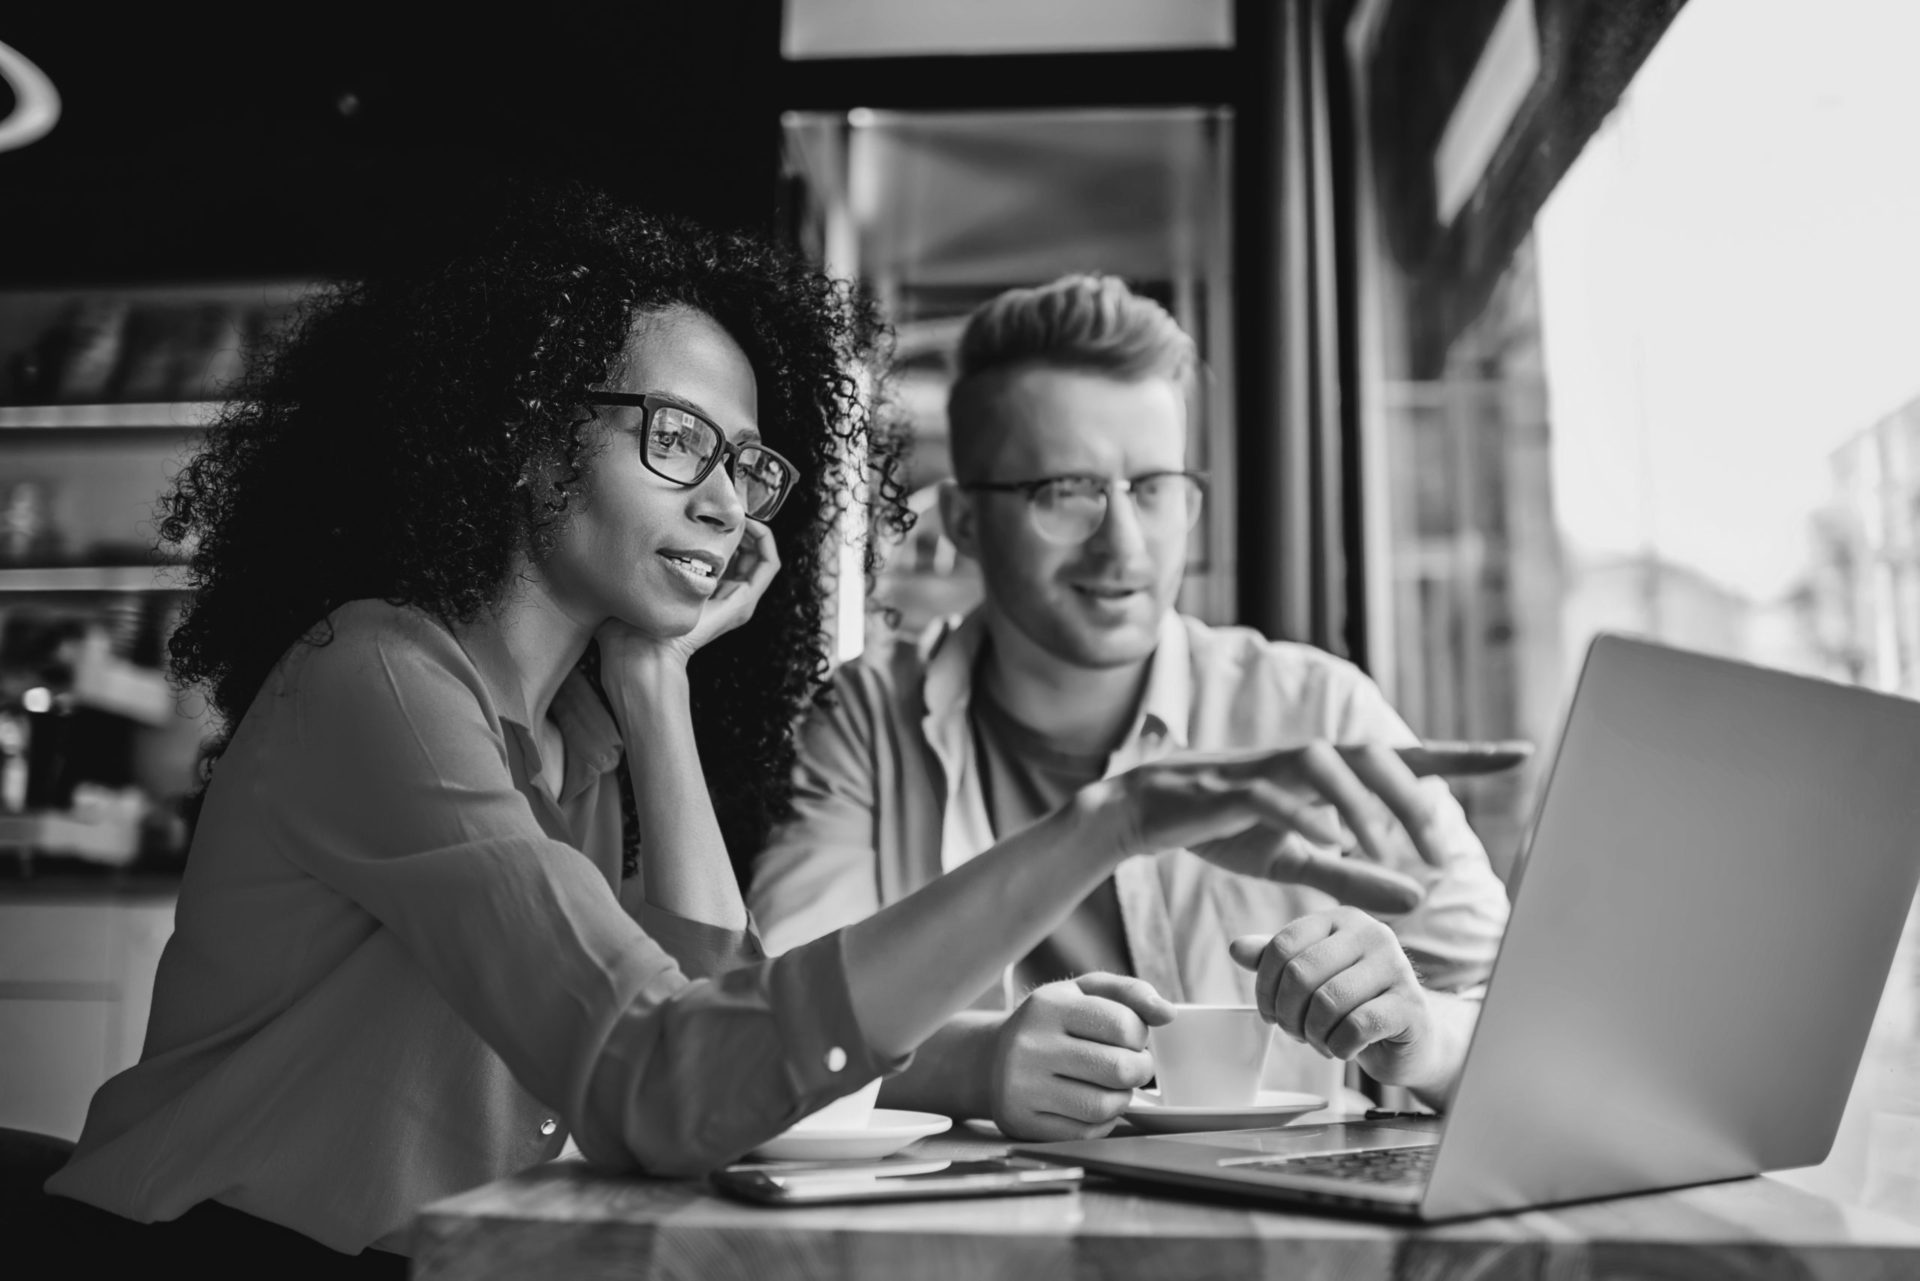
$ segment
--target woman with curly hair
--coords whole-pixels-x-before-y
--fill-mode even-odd
[[[1064,823],[1043,822],[883,913],[769,962],[760,950],[729,862],[753,851],[788,799],[793,720],[827,673],[820,587],[845,497],[871,464],[882,517],[900,519],[894,455],[859,376],[881,331],[862,299],[765,244],[649,219],[589,193],[526,200],[471,245],[388,278],[336,288],[253,372],[165,501],[164,536],[192,547],[193,605],[171,643],[176,675],[205,686],[229,733],[206,788],[141,1061],[96,1094],[74,1160],[47,1185],[100,1243],[133,1231],[140,1253],[219,1240],[292,1268],[299,1249],[328,1264],[391,1274],[421,1204],[559,1156],[570,1136],[596,1167],[675,1176],[711,1170],[889,1070],[1050,930],[1127,855],[1241,834],[1208,856],[1245,859],[1245,833],[1303,826],[1292,758],[1149,766],[1081,794]]]

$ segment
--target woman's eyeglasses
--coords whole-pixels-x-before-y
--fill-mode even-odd
[[[652,472],[687,488],[702,483],[715,467],[723,463],[748,516],[764,522],[776,514],[798,478],[798,469],[778,453],[756,442],[734,446],[716,424],[677,403],[658,396],[616,392],[595,392],[586,396],[589,404],[642,408],[641,432],[643,464]]]
[[[1106,519],[1110,493],[1117,491],[1128,494],[1143,525],[1157,532],[1184,533],[1192,529],[1200,515],[1205,493],[1205,477],[1197,472],[1168,471],[1114,479],[1090,476],[1057,476],[1017,482],[974,482],[961,485],[964,491],[1019,493],[1026,497],[1029,517],[1036,531],[1046,540],[1062,546],[1078,545],[1092,537]]]

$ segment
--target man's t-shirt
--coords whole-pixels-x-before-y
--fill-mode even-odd
[[[1103,777],[1109,753],[1086,754],[1060,750],[1048,738],[1018,721],[989,696],[983,683],[976,681],[969,708],[985,804],[996,840],[1009,837],[1061,807],[1078,789]],[[1015,991],[1022,993],[1042,984],[1097,971],[1132,974],[1115,882],[1109,876],[1045,939],[1012,968]]]

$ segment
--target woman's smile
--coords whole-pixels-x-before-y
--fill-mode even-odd
[[[660,551],[657,556],[673,569],[675,579],[703,597],[709,595],[717,587],[722,566],[721,558],[710,552],[674,549]]]

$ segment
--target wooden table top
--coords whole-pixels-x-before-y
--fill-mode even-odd
[[[561,1161],[429,1206],[416,1226],[414,1277],[462,1281],[523,1276],[798,1279],[1123,1278],[1239,1277],[1339,1278],[1554,1277],[1766,1278],[1907,1279],[1920,1276],[1920,1223],[1822,1196],[1768,1177],[1418,1228],[1222,1201],[1094,1179],[1074,1194],[799,1208],[767,1208],[726,1201],[700,1182],[599,1178],[578,1161]],[[975,1159],[1005,1151],[1001,1143],[959,1131],[920,1142],[910,1155]]]

